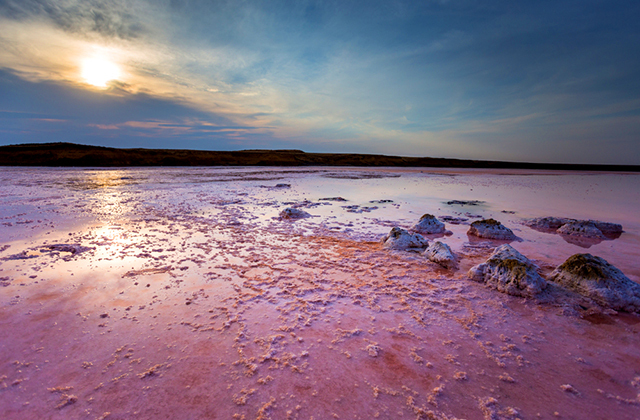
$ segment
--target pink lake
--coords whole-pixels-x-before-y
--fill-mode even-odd
[[[550,295],[541,300],[509,296],[467,279],[467,270],[486,259],[499,242],[468,237],[469,223],[482,218],[497,218],[520,238],[510,244],[537,264],[543,277],[575,253],[590,253],[606,259],[633,281],[640,283],[640,174],[544,171],[365,168],[193,168],[81,169],[2,168],[0,180],[0,419],[640,419],[640,316],[628,313],[582,313],[566,296]],[[384,250],[380,240],[394,226],[409,228],[425,213],[462,219],[459,224],[445,223],[451,235],[427,237],[448,243],[460,260],[457,270],[445,270],[418,253]],[[524,226],[525,219],[549,216],[620,223],[625,231],[617,238],[586,243]],[[314,217],[293,221],[277,218],[285,207],[299,207]],[[476,204],[446,204],[455,200]]]

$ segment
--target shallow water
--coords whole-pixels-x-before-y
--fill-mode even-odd
[[[545,275],[573,253],[588,252],[602,257],[640,283],[640,217],[640,175],[498,170],[326,168],[201,168],[81,169],[4,168],[0,177],[0,330],[5,338],[0,343],[0,411],[3,418],[316,418],[610,418],[631,419],[640,418],[640,318],[632,314],[582,313],[568,310],[565,300],[539,302],[504,295],[466,279],[466,270],[485,259],[498,243],[474,239],[466,234],[470,221],[491,217],[501,221],[520,238],[511,245],[537,263]],[[415,253],[383,251],[379,239],[394,226],[411,227],[423,213],[468,219],[460,224],[446,223],[451,234],[440,238],[461,258],[458,271],[444,270]],[[624,232],[618,239],[584,243],[524,227],[523,219],[541,216],[595,219],[623,224]],[[294,205],[315,216],[297,221],[279,220],[279,211]],[[453,200],[481,201],[475,205],[446,204]],[[347,201],[322,200],[339,196]]]

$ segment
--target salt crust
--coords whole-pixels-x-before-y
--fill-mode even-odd
[[[428,246],[428,242],[422,235],[415,233],[411,233],[399,227],[393,227],[389,234],[382,239],[383,247],[387,249],[417,251],[422,250]]]
[[[632,312],[640,312],[640,285],[630,280],[617,268],[602,258],[588,254],[574,254],[550,274],[549,280],[590,299],[601,305],[617,310]]]
[[[501,224],[500,222],[493,219],[484,219],[472,223],[467,234],[486,239],[511,240],[515,240],[516,238],[515,234],[508,228]]]
[[[592,239],[605,239],[606,236],[615,236],[620,235],[623,231],[622,225],[616,223],[597,221],[599,220],[581,220],[568,218],[548,217],[541,217],[528,220],[524,222],[525,225],[538,230],[554,231],[557,233],[568,236],[574,236]]]
[[[516,296],[532,297],[543,291],[546,287],[546,282],[537,272],[538,267],[523,255],[508,244],[503,244],[494,251],[486,262],[473,267],[469,270],[468,277],[473,280],[484,283],[493,288],[505,293]]]
[[[302,210],[295,208],[288,207],[281,211],[279,215],[281,219],[295,220],[310,217],[312,216],[308,213]]]
[[[425,251],[425,255],[429,260],[438,264],[445,268],[454,268],[456,265],[456,258],[451,249],[447,244],[440,241],[431,242]]]
[[[417,224],[412,227],[413,231],[423,234],[436,234],[445,232],[445,224],[440,221],[434,216],[430,214],[424,214],[419,220]]]

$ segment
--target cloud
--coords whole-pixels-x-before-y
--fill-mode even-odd
[[[16,20],[44,19],[51,22],[63,30],[84,36],[88,34],[96,34],[102,37],[128,39],[136,38],[146,31],[145,25],[133,12],[140,9],[130,0],[85,0],[79,1],[65,0],[61,1],[51,0],[1,0],[0,5],[0,11],[4,15]]]
[[[11,97],[3,91],[5,110],[39,113],[49,103],[43,118],[78,119],[95,136],[160,135],[166,138],[198,138],[213,134],[223,141],[231,136],[242,141],[305,149],[339,147],[346,151],[465,156],[479,156],[485,152],[544,159],[555,152],[530,147],[540,143],[526,133],[535,133],[544,138],[572,138],[567,127],[607,127],[615,132],[618,154],[628,156],[640,135],[632,117],[640,115],[640,47],[636,41],[640,31],[634,19],[640,9],[635,3],[578,3],[567,0],[539,3],[497,1],[485,4],[469,0],[415,2],[407,1],[291,1],[171,0],[155,2],[140,0],[24,0],[0,0],[0,67],[27,83]],[[123,78],[98,91],[81,80],[79,62],[94,54],[104,56],[121,67]],[[52,86],[67,94],[64,103],[55,108]],[[33,89],[40,90],[40,99],[28,104],[21,97],[34,97]],[[587,144],[595,160],[601,156],[594,141]],[[148,125],[134,127],[127,121]]]

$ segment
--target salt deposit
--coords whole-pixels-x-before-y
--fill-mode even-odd
[[[485,219],[471,223],[468,233],[470,235],[476,236],[480,238],[504,240],[514,240],[516,237],[513,232],[498,221],[494,219]]]
[[[384,248],[399,250],[417,251],[422,250],[427,247],[428,242],[421,234],[411,233],[399,227],[393,227],[391,231],[382,240]]]
[[[487,261],[471,268],[468,275],[473,280],[482,282],[499,291],[515,296],[534,297],[546,288],[546,281],[537,273],[538,267],[527,258],[508,244],[503,244],[492,253]]]
[[[633,285],[640,281],[640,222],[637,215],[639,176],[631,174],[588,174],[560,172],[342,168],[157,168],[115,169],[1,168],[0,185],[0,417],[4,420],[43,419],[213,418],[230,419],[414,419],[555,418],[640,419],[640,355],[640,315],[608,311],[594,314],[576,304],[568,310],[562,299],[563,286],[552,282],[536,300],[511,296],[467,279],[468,269],[488,261],[499,242],[466,234],[472,220],[497,218],[522,239],[516,246],[544,278],[581,248],[558,235],[524,227],[522,221],[555,214],[578,220],[608,220],[625,226],[617,239],[591,244],[592,252],[616,266]],[[446,244],[456,256],[458,270],[442,268],[420,253],[388,251],[380,240],[394,227],[408,231],[425,211],[447,221]],[[287,220],[279,215],[288,207],[314,216]],[[319,200],[340,196],[349,202]]]
[[[419,220],[417,224],[412,227],[412,230],[421,234],[437,234],[445,232],[445,224],[440,221],[434,216],[430,214],[424,214]]]
[[[614,309],[640,313],[640,285],[626,277],[620,270],[601,258],[590,254],[575,254],[568,259],[554,270],[549,278],[560,285],[581,295],[589,298],[604,306]]]
[[[281,219],[289,219],[293,220],[297,219],[301,219],[312,216],[310,214],[304,211],[297,208],[285,208],[285,209],[281,211],[279,215]]]
[[[425,254],[429,260],[438,264],[446,268],[454,268],[456,265],[456,258],[451,249],[447,244],[440,241],[434,241],[430,243],[425,251]]]

